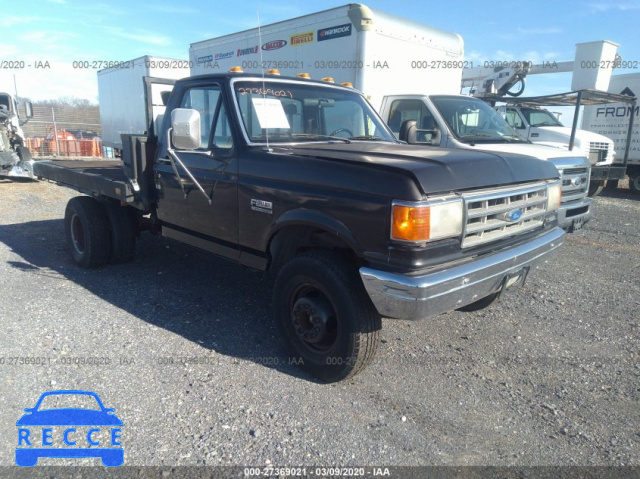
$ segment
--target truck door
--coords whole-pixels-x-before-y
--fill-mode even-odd
[[[164,235],[232,259],[238,259],[239,253],[237,248],[238,236],[237,180],[238,166],[237,144],[228,117],[228,108],[219,84],[192,85],[177,93],[181,97],[176,107],[196,110],[200,113],[201,125],[201,144],[194,150],[175,150],[176,155],[203,189],[203,193],[180,165],[176,165],[180,177],[179,182],[166,150],[160,151],[156,174],[158,185],[158,218],[162,221]],[[163,143],[170,140],[164,137]]]
[[[522,115],[518,109],[511,107],[507,107],[504,113],[504,118],[507,123],[516,130],[516,131],[521,138],[526,140],[529,139],[529,126],[525,119]]]

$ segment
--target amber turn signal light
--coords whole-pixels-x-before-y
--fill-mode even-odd
[[[394,239],[406,241],[425,241],[429,239],[430,231],[430,207],[415,207],[397,204],[393,205],[392,230],[392,235]]]

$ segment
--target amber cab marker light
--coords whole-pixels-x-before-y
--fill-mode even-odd
[[[242,67],[238,66],[234,66],[229,69],[230,74],[231,73],[242,73],[243,71]]]
[[[274,68],[275,69],[270,69],[266,72],[269,74],[274,75],[280,75],[280,71],[279,70]]]
[[[392,235],[393,239],[407,241],[425,241],[429,240],[430,232],[430,207],[416,207],[401,205],[393,205],[393,218]]]
[[[309,73],[299,73],[296,75],[298,78],[309,79],[311,78]]]
[[[321,80],[325,82],[334,83],[334,78],[332,77],[323,77]]]

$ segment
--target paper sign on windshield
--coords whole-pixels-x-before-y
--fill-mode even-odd
[[[289,123],[280,100],[271,98],[252,98],[252,102],[261,128],[279,128],[290,129]]]

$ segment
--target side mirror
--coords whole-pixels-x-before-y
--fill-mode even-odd
[[[434,129],[428,130],[422,130],[428,132],[432,133],[431,139],[428,143],[429,145],[436,146],[440,146],[441,136],[440,130],[436,127],[432,128]]]
[[[171,113],[171,127],[172,125],[171,139],[172,143],[177,149],[192,150],[200,147],[201,141],[200,137],[201,133],[201,123],[200,114],[198,111],[191,109],[176,108]]]
[[[405,120],[400,127],[399,135],[399,139],[408,143],[409,144],[422,144],[434,146],[438,146],[440,144],[441,138],[440,130],[436,127],[429,129],[417,129],[417,120]],[[428,141],[418,141],[418,134],[431,134],[431,139]]]
[[[169,97],[170,97],[171,91],[169,90],[165,90],[167,91],[162,91],[160,94],[162,102],[163,106],[167,106]]]
[[[406,120],[402,122],[399,133],[399,139],[406,142],[410,144],[415,144],[417,141],[417,120]]]
[[[28,101],[25,104],[25,110],[26,118],[29,119],[33,118],[33,107],[32,102]]]

